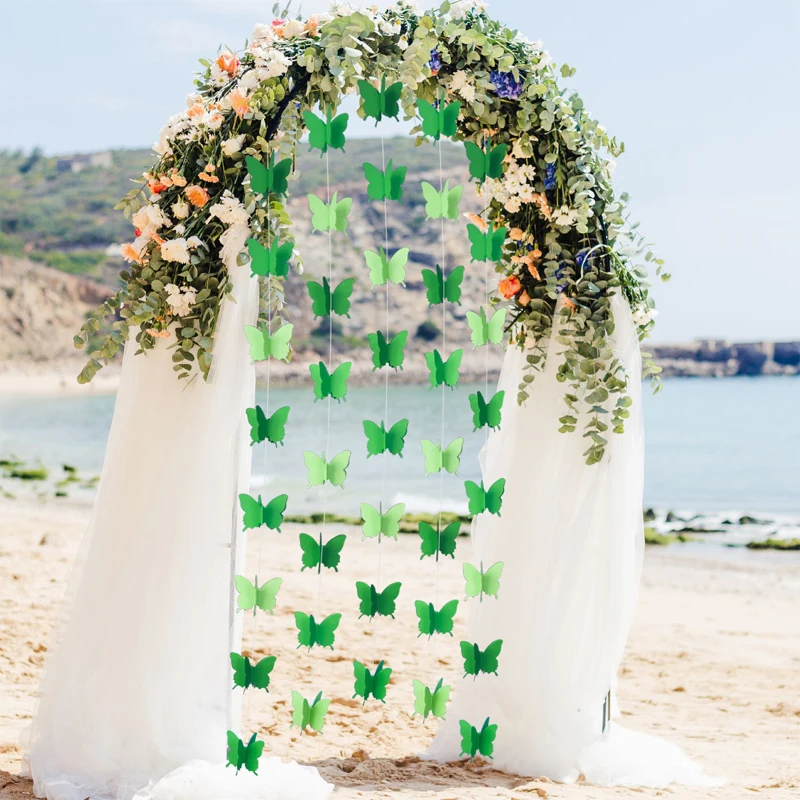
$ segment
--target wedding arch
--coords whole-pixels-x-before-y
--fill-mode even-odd
[[[160,159],[119,205],[135,226],[135,240],[121,249],[128,263],[119,290],[89,318],[74,342],[81,348],[103,336],[78,379],[88,383],[130,337],[144,355],[162,340],[171,348],[176,380],[206,380],[213,376],[217,322],[224,301],[232,296],[234,272],[249,269],[261,292],[259,322],[244,329],[253,361],[289,360],[293,326],[283,287],[301,265],[286,204],[297,148],[308,131],[308,146],[326,159],[344,147],[348,118],[339,108],[344,96],[359,93],[359,115],[378,124],[386,117],[413,121],[412,135],[441,149],[443,138],[463,142],[484,211],[466,222],[471,261],[465,265],[439,264],[424,274],[430,305],[443,307],[459,301],[462,275],[482,263],[487,304],[467,313],[473,345],[519,347],[526,352],[526,370],[515,399],[521,405],[545,360],[551,336],[558,342],[558,377],[565,387],[561,432],[583,434],[588,465],[601,462],[610,436],[623,433],[630,403],[627,374],[609,341],[615,326],[609,298],[622,293],[633,311],[640,340],[649,334],[655,317],[644,264],[662,265],[626,217],[625,200],[612,189],[613,159],[623,149],[587,112],[579,96],[557,83],[574,72],[566,64],[558,70],[542,47],[490,17],[475,0],[460,0],[423,13],[403,1],[383,11],[338,8],[302,20],[277,11],[272,25],[259,25],[242,53],[223,52],[206,62],[185,110],[169,119],[155,148]],[[387,302],[387,326],[369,335],[373,366],[388,375],[402,367],[407,332],[389,333],[389,291],[402,291],[408,249],[389,240],[387,227],[384,246],[365,253],[365,271]],[[308,283],[315,315],[326,319],[332,336],[334,317],[349,312],[352,278],[334,285],[329,255],[327,273]],[[407,169],[385,158],[363,167],[369,199],[386,207],[401,200]],[[352,200],[329,193],[308,196],[313,228],[331,238],[345,235]],[[242,528],[280,530],[288,498],[284,493],[268,501],[243,493],[240,498]],[[368,455],[397,456],[405,446],[409,420],[364,421]],[[443,183],[424,183],[427,217],[442,226],[459,224],[462,188]],[[309,366],[317,400],[345,401],[350,362],[334,365],[331,347],[326,360]],[[272,612],[282,579],[263,582],[235,574],[235,609]],[[281,445],[291,409],[273,409],[247,408],[251,444]],[[301,535],[302,566],[318,573],[338,566],[345,538]],[[305,453],[310,486],[345,483],[350,451],[334,455]],[[321,618],[295,613],[299,646],[333,647],[341,613]],[[447,354],[444,326],[441,346],[426,354],[431,386],[445,391],[458,385],[459,351]],[[384,586],[362,583],[357,588],[361,616],[393,616],[400,581]],[[363,533],[377,542],[397,536],[402,508],[362,505]],[[239,652],[230,654],[235,685],[250,691],[269,688],[274,657],[253,664]],[[381,661],[373,670],[354,662],[355,696],[383,701],[392,670]],[[502,392],[490,397],[487,389],[469,396],[475,427],[488,433],[502,424]],[[328,700],[292,692],[292,722],[302,729],[322,730]],[[458,527],[442,526],[441,508],[437,526],[420,527],[422,558],[453,554]],[[455,472],[463,439],[449,443],[422,441],[427,473]],[[449,633],[458,602],[438,607],[420,600],[416,602],[420,634]],[[465,490],[471,514],[500,514],[504,482],[487,487],[467,481]],[[415,682],[415,713],[440,716],[450,687]],[[479,566],[466,573],[468,598],[496,597],[501,571]],[[229,763],[255,771],[263,744],[229,733]],[[462,642],[466,671],[491,672],[492,654]],[[466,721],[467,755],[492,755],[480,729]]]

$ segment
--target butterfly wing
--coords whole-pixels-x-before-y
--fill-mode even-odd
[[[246,416],[250,426],[251,446],[257,443],[263,442],[266,436],[267,421],[263,411],[259,405],[255,407],[246,409]]]
[[[438,560],[438,543],[439,537],[437,531],[428,523],[421,521],[418,525],[418,531],[421,539],[420,548],[422,554],[420,560],[425,557],[436,555]]]
[[[339,612],[326,617],[322,622],[317,625],[316,637],[316,642],[322,647],[327,647],[332,649],[335,639],[335,634],[342,616]]]
[[[298,632],[298,642],[300,646],[311,648],[314,643],[314,639],[312,627],[311,617],[303,612],[296,611],[294,614],[295,622]]]
[[[324,726],[324,720],[328,710],[331,701],[328,699],[322,699],[319,694],[313,705],[310,707],[308,721],[308,725],[316,732],[321,732]]]
[[[442,367],[442,378],[444,382],[448,387],[453,388],[457,387],[459,380],[459,371],[463,355],[463,349],[458,349],[452,353]]]
[[[374,698],[382,702],[386,701],[385,700],[388,686],[390,682],[392,672],[392,668],[384,667],[379,665],[373,676],[371,691]]]
[[[451,270],[444,285],[443,293],[446,299],[450,302],[456,303],[460,305],[461,293],[461,285],[465,272],[465,267],[462,265]]]
[[[342,451],[333,458],[327,465],[327,478],[330,483],[337,487],[342,487],[346,479],[346,471],[349,465],[351,456],[351,451]]]
[[[445,526],[438,536],[438,548],[442,555],[454,558],[454,554],[456,549],[457,539],[460,534],[461,522],[457,519]]]
[[[291,173],[293,163],[291,158],[285,158],[273,166],[270,166],[271,178],[271,188],[274,193],[278,195],[285,195],[288,191],[288,178]],[[270,158],[270,165],[273,164],[274,153]]]
[[[365,703],[368,698],[370,692],[371,678],[371,674],[365,665],[358,661],[353,661],[354,683],[354,693],[353,697],[361,697]]]
[[[392,455],[402,455],[409,424],[408,419],[402,419],[392,426],[385,436],[385,446]]]
[[[327,476],[326,463],[324,459],[311,451],[304,451],[304,459],[307,470],[308,487],[319,486],[325,483]]]
[[[363,534],[363,538],[375,538],[381,533],[382,519],[380,512],[370,505],[366,503],[361,503],[360,507],[361,515],[363,522],[362,528]]]
[[[246,688],[248,684],[247,677],[247,668],[249,665],[249,660],[240,654],[233,652],[230,655],[230,660],[233,673],[233,681],[235,686]]]
[[[337,571],[341,558],[341,551],[345,543],[347,538],[345,534],[340,534],[330,539],[322,548],[322,565],[327,568]]]
[[[299,727],[302,731],[306,727],[310,718],[310,706],[304,697],[294,689],[291,694],[292,706],[293,710],[292,717],[292,725]]]
[[[451,634],[454,626],[454,619],[459,603],[458,599],[453,599],[443,605],[441,609],[436,613],[435,628],[438,633],[445,634]]]
[[[433,696],[429,688],[418,679],[414,679],[412,683],[415,700],[414,705],[414,714],[421,714],[425,720],[431,711]]]
[[[328,139],[330,147],[334,149],[340,149],[344,152],[345,138],[345,131],[347,127],[349,119],[349,114],[344,113],[337,116],[328,123]]]
[[[466,755],[473,759],[478,750],[478,745],[479,735],[476,729],[465,720],[460,720],[459,725],[459,729],[462,737],[461,744],[461,751],[460,755]]]
[[[386,199],[385,182],[385,173],[369,162],[364,162],[362,165],[367,183],[367,194],[370,199],[378,201]]]
[[[407,263],[409,252],[409,248],[405,247],[397,250],[388,261],[386,271],[388,280],[397,285],[404,285],[405,277],[406,276],[405,267]]]
[[[505,227],[501,227],[488,234],[491,240],[491,244],[489,256],[489,260],[494,261],[500,261],[502,258],[502,251],[505,241],[507,231]]]
[[[444,106],[441,121],[441,135],[448,137],[452,137],[456,135],[457,129],[457,121],[459,116],[461,105],[460,101],[455,101]]]
[[[387,447],[387,434],[382,423],[379,427],[375,422],[368,420],[363,420],[363,429],[367,439],[367,458],[383,453]]]
[[[422,451],[425,458],[425,475],[433,474],[441,471],[442,467],[442,460],[443,454],[440,446],[429,440],[422,440],[421,445]]]
[[[314,387],[315,401],[322,399],[326,396],[326,382],[329,389],[329,374],[323,362],[317,364],[309,364],[309,370],[313,381]]]
[[[468,501],[468,510],[471,515],[477,515],[483,513],[486,509],[486,495],[482,485],[479,485],[473,481],[467,480],[464,485]]]
[[[440,685],[435,691],[432,696],[431,703],[431,713],[436,717],[440,719],[444,719],[446,714],[446,706],[449,700],[452,689],[447,685]]]
[[[432,350],[434,351],[425,353],[425,358],[429,371],[429,379],[431,387],[436,387],[442,384],[444,371],[444,363],[438,350]]]
[[[359,92],[363,102],[362,106],[365,118],[372,118],[376,120],[376,126],[382,117],[381,92],[373,86],[367,80],[360,79],[358,83]]]
[[[434,188],[430,183],[423,181],[421,185],[423,196],[426,201],[425,209],[426,215],[428,219],[438,219],[442,217],[444,213],[444,195]]]
[[[311,220],[312,226],[316,231],[323,232],[327,232],[330,228],[330,210],[328,205],[322,200],[314,194],[308,194],[307,199],[312,216]]]
[[[331,299],[329,287],[314,281],[309,281],[307,284],[308,293],[312,301],[312,310],[315,319],[321,317],[327,317],[330,313],[330,301]]]
[[[398,81],[387,87],[381,91],[382,112],[384,116],[393,118],[397,120],[399,117],[399,103],[401,98],[403,86],[402,81]]]
[[[467,233],[471,246],[470,251],[471,261],[483,261],[487,259],[488,241],[487,233],[482,231],[472,223],[467,224]]]
[[[429,305],[437,305],[443,303],[445,287],[441,269],[437,264],[437,271],[426,269],[422,269],[422,278],[427,290],[427,298]]]
[[[481,671],[490,674],[497,674],[499,663],[499,656],[502,650],[503,640],[498,639],[492,642],[481,654]]]
[[[427,136],[431,136],[434,140],[438,140],[441,132],[439,112],[432,104],[420,97],[417,101],[417,109],[422,121],[421,124],[423,134]]]
[[[289,263],[293,253],[294,244],[291,240],[281,244],[275,239],[268,252],[269,258],[269,274],[284,278],[288,273]]]
[[[498,179],[502,177],[503,171],[503,165],[508,146],[505,142],[494,147],[491,147],[487,155],[487,167],[486,171],[488,176],[493,179]]]
[[[400,521],[403,515],[405,508],[405,503],[397,503],[382,514],[380,524],[383,535],[396,539],[399,531]]]
[[[482,576],[481,572],[473,565],[465,562],[462,567],[463,576],[465,580],[465,594],[467,598],[471,598],[479,597],[483,592]]]
[[[493,754],[494,742],[496,737],[498,726],[497,724],[489,724],[489,718],[487,718],[479,734],[478,741],[478,749],[481,755],[487,758],[492,758]]]
[[[435,612],[433,605],[420,600],[415,600],[415,609],[418,619],[418,627],[419,635],[424,635],[431,636],[433,632]]]
[[[477,653],[481,653],[480,652],[476,645],[466,641],[462,641],[460,644],[461,653],[464,660],[464,669],[465,675],[477,675],[478,669]]]
[[[490,513],[499,516],[502,505],[503,496],[506,482],[503,477],[494,482],[485,494],[486,498],[486,510]]]
[[[500,344],[503,338],[506,313],[506,309],[498,309],[491,317],[488,321],[486,330],[488,341],[494,344]]]
[[[267,691],[271,680],[271,673],[274,668],[276,661],[276,656],[269,656],[262,659],[253,667],[251,685],[255,688]]]
[[[256,239],[250,238],[247,241],[247,246],[250,257],[251,276],[265,276],[269,274],[270,270],[270,255],[268,250]]]
[[[500,586],[500,579],[502,575],[504,567],[504,562],[497,562],[485,571],[482,577],[482,589],[485,594],[497,598]]]
[[[333,218],[332,225],[333,229],[340,232],[346,231],[348,226],[348,218],[352,205],[352,198],[345,198],[337,202],[334,194],[334,199],[332,203],[332,214]]]
[[[464,144],[469,164],[469,171],[471,178],[475,179],[480,183],[484,181],[487,174],[485,153],[483,149],[476,144],[470,141],[465,141]]]
[[[488,328],[484,309],[481,307],[478,314],[472,311],[466,311],[467,322],[471,330],[471,340],[474,348],[487,344]]]
[[[382,331],[368,334],[368,343],[373,354],[372,358],[373,366],[373,371],[380,368],[387,363],[388,349],[386,345],[385,337]]]
[[[255,586],[245,577],[240,575],[236,575],[234,581],[235,587],[237,591],[237,605],[239,610],[250,610],[256,605],[257,595]]]
[[[275,411],[268,419],[265,419],[265,436],[267,440],[274,444],[282,444],[286,431],[285,427],[287,423],[290,411],[290,406],[283,406]]]
[[[404,330],[396,334],[387,345],[386,360],[389,366],[395,369],[402,368],[404,360],[404,350],[408,336],[408,331]]]
[[[503,405],[505,392],[502,390],[495,393],[487,405],[486,414],[486,423],[490,428],[495,429],[500,427],[502,418],[501,410]]]
[[[386,181],[389,185],[386,188],[386,196],[393,201],[402,201],[403,191],[403,186],[407,172],[407,166],[402,166],[390,171],[390,166],[387,170]]]
[[[347,383],[352,366],[352,362],[347,361],[338,366],[330,376],[330,393],[334,400],[340,401],[345,398],[347,393]]]
[[[277,596],[283,581],[283,578],[273,578],[257,588],[257,605],[263,612],[272,613],[277,603]]]
[[[356,589],[358,597],[360,601],[359,608],[360,612],[360,616],[374,616],[374,605],[371,585],[369,585],[361,581],[356,581]]]
[[[463,192],[463,186],[455,186],[445,191],[446,197],[446,203],[443,212],[447,219],[452,220],[457,220],[459,213],[459,205]]]
[[[487,423],[487,406],[482,393],[479,391],[469,395],[470,406],[473,412],[473,431],[477,431]],[[469,495],[469,491],[466,493]]]
[[[309,149],[318,149],[322,155],[328,150],[328,138],[327,131],[328,125],[326,121],[320,118],[310,111],[303,111],[303,118],[309,133]]]
[[[442,453],[442,466],[448,473],[457,475],[460,464],[460,458],[463,447],[463,438],[459,437],[451,442]]]
[[[373,287],[385,285],[388,279],[388,263],[382,248],[380,248],[380,254],[370,250],[364,252],[365,259],[370,272],[369,276]]]
[[[291,348],[291,340],[293,329],[293,323],[282,324],[275,333],[271,335],[267,334],[269,343],[269,354],[277,359],[281,360],[288,361]]]
[[[306,533],[300,533],[299,538],[299,542],[302,552],[301,560],[302,564],[301,571],[307,568],[313,569],[319,565],[321,558],[321,550],[318,540]]]
[[[227,765],[235,767],[237,774],[244,764],[244,752],[245,746],[242,740],[232,731],[227,731]]]
[[[240,506],[243,512],[243,530],[258,528],[264,523],[264,516],[263,507],[260,501],[245,493],[239,495]]]
[[[340,283],[333,292],[330,302],[330,309],[336,314],[340,316],[346,316],[349,318],[351,305],[350,300],[353,290],[355,279],[349,278]]]
[[[283,521],[283,517],[288,501],[288,494],[281,494],[272,499],[267,505],[262,508],[262,514],[264,523],[269,529],[274,530],[280,533]]]
[[[249,155],[245,159],[247,170],[250,176],[250,186],[252,191],[258,194],[265,195],[270,191],[271,183],[267,167],[260,161]]]
[[[402,585],[401,582],[396,582],[385,587],[383,591],[379,593],[377,600],[378,613],[384,616],[394,616],[396,608],[396,601]]]
[[[245,335],[250,347],[250,357],[253,362],[265,360],[269,357],[269,339],[266,328],[250,326],[245,326]]]

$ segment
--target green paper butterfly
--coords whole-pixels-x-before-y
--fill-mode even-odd
[[[312,309],[315,319],[319,317],[327,317],[334,313],[338,315],[350,317],[350,301],[355,281],[352,277],[343,281],[332,292],[327,277],[322,277],[322,284],[312,281],[307,282],[308,293],[312,301]]]
[[[293,712],[292,717],[292,726],[298,726],[303,732],[308,727],[317,732],[321,732],[324,725],[324,719],[331,701],[327,699],[322,699],[322,692],[318,693],[313,702],[309,703],[299,692],[293,690],[291,695]]]
[[[499,309],[493,313],[491,317],[487,319],[485,310],[482,306],[477,313],[467,310],[466,315],[471,332],[471,340],[474,348],[488,344],[500,344],[503,338],[506,309]]]
[[[451,270],[445,280],[441,267],[437,263],[435,272],[429,269],[422,269],[423,282],[427,288],[427,298],[429,305],[435,305],[442,304],[446,300],[460,305],[461,291],[461,285],[465,272],[465,266],[459,266]]]
[[[250,179],[251,190],[255,193],[265,195],[272,193],[283,196],[288,190],[288,177],[292,169],[292,158],[286,158],[275,164],[275,152],[271,151],[266,165],[249,154],[245,160]]]
[[[353,698],[358,697],[363,698],[364,705],[370,696],[381,702],[385,702],[386,693],[393,669],[383,666],[385,661],[381,660],[373,673],[364,665],[357,661],[353,662],[355,680]]]
[[[500,261],[503,255],[502,251],[506,235],[506,228],[502,227],[492,230],[487,228],[484,232],[470,222],[467,226],[468,237],[471,243],[470,255],[472,261]]]
[[[442,136],[447,137],[455,136],[457,131],[457,121],[459,116],[461,105],[458,101],[447,104],[438,100],[435,106],[427,101],[420,98],[417,102],[417,108],[422,121],[422,130],[423,134],[437,140]]]
[[[399,80],[386,88],[386,75],[381,77],[381,85],[379,90],[364,79],[358,81],[359,92],[363,101],[364,118],[374,118],[377,125],[385,116],[399,120],[399,102],[402,92],[403,84]]]
[[[384,171],[380,170],[374,165],[368,162],[363,163],[364,174],[368,183],[367,190],[368,195],[371,200],[385,200],[402,201],[403,185],[408,168],[404,166],[393,168],[393,162],[390,158]]]
[[[497,391],[487,403],[482,393],[479,390],[477,393],[468,395],[473,414],[473,419],[474,431],[486,426],[492,429],[496,429],[500,427],[502,418],[501,411],[504,399],[504,391]]]
[[[305,646],[310,650],[314,645],[332,649],[335,641],[335,632],[340,622],[342,615],[338,613],[330,615],[318,623],[313,615],[307,615],[302,612],[296,611],[294,615],[298,634],[298,649]]]
[[[459,349],[454,352],[444,361],[439,351],[436,348],[434,351],[425,353],[426,362],[430,373],[430,383],[431,387],[437,387],[444,384],[451,388],[457,387],[459,379],[459,370],[463,354],[463,350]]]
[[[262,361],[271,357],[288,362],[291,349],[291,338],[293,330],[293,324],[282,324],[274,333],[270,334],[267,327],[263,324],[258,326],[245,326],[245,334],[250,347],[250,357],[253,362]]]
[[[271,674],[276,662],[276,656],[269,656],[262,659],[255,664],[250,663],[249,658],[238,653],[232,652],[230,658],[233,674],[234,685],[246,689],[250,687],[267,691],[271,680]]]
[[[441,523],[437,521],[437,529],[433,528],[429,523],[421,521],[418,525],[418,531],[421,538],[420,550],[421,554],[420,559],[434,555],[437,562],[440,554],[454,558],[457,540],[460,533],[461,522],[457,519],[450,523],[442,531]]]
[[[304,459],[308,472],[308,487],[320,486],[327,482],[335,486],[343,488],[347,468],[350,462],[351,452],[346,450],[341,452],[327,462],[324,451],[321,456],[309,451],[304,451]]]
[[[426,635],[430,638],[436,633],[452,635],[455,614],[457,610],[459,601],[455,599],[445,603],[438,612],[432,603],[426,603],[420,600],[415,601],[415,608],[418,619],[419,636]]]
[[[308,365],[314,384],[315,402],[326,397],[331,397],[338,401],[345,399],[347,392],[347,383],[353,362],[344,362],[330,374],[325,364],[321,361],[316,364]]]
[[[464,674],[476,676],[481,673],[498,675],[498,659],[504,642],[499,639],[489,644],[483,652],[477,644],[464,641],[460,642],[460,648],[464,661]]]
[[[363,534],[362,539],[380,537],[381,535],[396,539],[399,531],[399,524],[405,509],[405,504],[399,503],[392,506],[383,513],[382,502],[377,509],[366,503],[360,505],[361,516],[363,520]]]
[[[246,409],[246,416],[251,428],[251,446],[257,443],[268,441],[273,444],[283,446],[286,431],[285,427],[287,423],[290,410],[289,405],[277,409],[268,419],[261,407],[257,405],[253,408]]]
[[[468,563],[464,563],[462,570],[466,583],[465,588],[466,598],[472,598],[479,597],[481,603],[484,595],[498,598],[500,582],[504,567],[504,562],[496,562],[484,572],[482,562],[479,569]]]
[[[326,115],[326,119],[322,119],[310,111],[303,111],[303,118],[309,133],[309,148],[318,150],[323,154],[327,152],[329,148],[334,149],[341,149],[344,153],[345,138],[344,133],[347,127],[349,115],[344,113],[332,118],[332,109],[329,105]]]
[[[387,432],[383,421],[379,425],[366,419],[363,423],[363,427],[367,440],[367,457],[381,454],[387,451],[393,455],[402,455],[409,423],[408,419],[403,419],[395,423]]]
[[[271,614],[277,603],[277,596],[282,584],[282,578],[273,578],[262,585],[258,585],[258,576],[255,577],[255,584],[251,583],[246,577],[237,574],[234,581],[237,592],[237,610],[252,611],[255,617],[258,609]]]
[[[348,217],[352,204],[352,198],[347,198],[337,201],[338,192],[335,191],[329,203],[325,202],[314,194],[308,194],[307,198],[310,210],[312,214],[311,222],[314,229],[319,232],[336,231],[343,232],[347,230],[348,224]]]
[[[414,679],[413,684],[413,690],[415,698],[414,709],[414,716],[419,713],[425,721],[429,715],[445,720],[446,708],[452,688],[448,685],[443,685],[443,677],[438,682],[433,692],[421,681]]]
[[[498,724],[490,724],[490,718],[487,717],[480,731],[465,720],[460,720],[459,726],[462,737],[461,746],[461,755],[467,755],[472,759],[478,754],[491,759],[493,755],[494,744],[498,728]]]
[[[323,545],[321,532],[318,540],[305,533],[300,533],[299,540],[302,552],[302,563],[301,572],[307,568],[311,569],[316,568],[319,575],[323,567],[331,569],[337,572],[341,557],[340,554],[347,538],[344,533],[333,537]]]
[[[491,147],[491,140],[487,140],[485,150],[475,143],[468,141],[464,142],[466,152],[469,162],[470,179],[475,178],[479,184],[488,178],[499,179],[503,172],[503,163],[508,147],[505,143]]]
[[[242,493],[238,496],[243,513],[243,531],[257,528],[263,525],[280,533],[283,522],[283,517],[288,501],[288,494],[278,495],[267,504],[263,505],[260,493],[257,499],[246,493]]]
[[[372,354],[373,371],[388,365],[391,369],[403,369],[404,351],[408,336],[408,330],[396,334],[387,341],[386,337],[382,331],[368,334],[368,341]]]
[[[446,470],[448,473],[457,475],[463,446],[464,439],[459,437],[442,449],[441,442],[435,443],[429,440],[422,440],[421,445],[425,461],[425,476]]]
[[[408,260],[409,248],[405,247],[398,249],[389,259],[384,248],[380,247],[378,253],[368,250],[364,252],[365,259],[370,271],[370,277],[373,287],[385,285],[388,281],[392,283],[404,285],[405,277],[405,266]]]
[[[265,745],[264,741],[256,741],[258,735],[254,732],[247,745],[230,729],[227,733],[227,766],[234,766],[237,774],[243,767],[257,776],[258,763]]]
[[[285,277],[289,270],[289,262],[293,254],[294,243],[290,241],[280,244],[276,237],[269,248],[264,247],[258,240],[250,238],[246,241],[251,260],[250,264],[252,276],[272,276]]]
[[[467,480],[464,485],[469,502],[468,510],[470,514],[477,515],[486,512],[500,516],[500,510],[502,506],[502,500],[506,481],[502,478],[494,482],[487,491],[482,480],[480,485],[472,481]]]
[[[421,187],[426,204],[425,208],[428,219],[435,219],[446,218],[452,220],[458,219],[459,205],[463,191],[463,186],[454,186],[451,190],[448,179],[441,192],[434,188],[430,183],[423,181]]]
[[[367,584],[358,580],[355,585],[360,602],[359,607],[360,613],[359,618],[366,616],[372,618],[376,615],[394,617],[396,606],[396,601],[401,588],[401,582],[392,583],[379,592],[373,584]]]

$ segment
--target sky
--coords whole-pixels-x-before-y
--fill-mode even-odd
[[[631,194],[630,212],[675,277],[654,289],[659,312],[656,341],[725,338],[739,341],[800,339],[800,315],[792,299],[800,296],[800,250],[794,237],[800,203],[793,152],[800,127],[797,87],[800,82],[800,3],[796,0],[674,0],[669,3],[648,3],[641,0],[542,2],[538,0],[496,0],[488,5],[489,14],[514,25],[530,39],[541,40],[556,61],[578,68],[568,85],[580,93],[593,115],[627,145],[614,177],[617,188]],[[215,54],[220,43],[239,50],[257,22],[270,21],[272,1],[236,0],[1,0],[0,63],[7,78],[0,89],[0,149],[43,147],[48,154],[151,145],[165,119],[183,106],[200,58]],[[303,14],[323,10],[329,4],[313,0],[302,4]],[[385,135],[407,131],[412,124],[379,127]],[[352,135],[374,135],[374,128],[360,127]]]

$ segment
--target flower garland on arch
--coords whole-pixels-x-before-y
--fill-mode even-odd
[[[155,145],[158,161],[118,206],[133,222],[136,238],[121,250],[130,267],[121,273],[121,288],[89,317],[74,342],[80,348],[101,331],[105,334],[78,378],[87,383],[132,334],[142,353],[153,348],[158,337],[169,340],[178,377],[209,376],[220,301],[232,291],[228,273],[246,262],[246,239],[293,241],[291,219],[274,194],[268,202],[250,191],[245,160],[290,157],[304,130],[302,111],[317,106],[335,110],[344,95],[356,92],[359,79],[402,81],[405,119],[416,120],[416,101],[456,100],[461,104],[456,138],[488,148],[505,144],[502,176],[488,179],[479,188],[489,225],[509,232],[496,267],[499,277],[497,302],[509,301],[509,342],[526,349],[528,371],[519,387],[518,402],[525,402],[536,373],[543,368],[553,328],[558,332],[559,379],[567,385],[561,431],[575,431],[581,411],[587,411],[588,462],[602,458],[608,428],[621,433],[628,413],[627,377],[608,344],[614,325],[609,296],[621,291],[631,305],[641,340],[651,332],[655,316],[644,265],[650,262],[661,275],[662,265],[626,217],[626,195],[615,195],[611,182],[614,160],[624,149],[587,113],[579,96],[559,86],[557,78],[575,72],[565,64],[559,70],[542,47],[488,16],[481,2],[460,0],[423,13],[405,1],[383,10],[334,6],[329,13],[288,19],[288,9],[270,24],[256,26],[250,43],[241,53],[221,52],[214,61],[206,61],[185,109],[168,120]],[[271,283],[272,314],[286,317],[282,277],[261,278]],[[656,379],[658,369],[644,353],[645,372]],[[472,226],[487,226],[483,218],[473,218]]]

